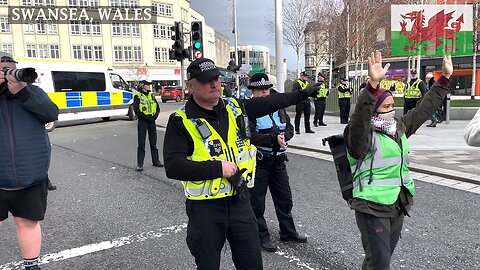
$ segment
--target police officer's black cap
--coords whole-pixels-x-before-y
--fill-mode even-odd
[[[300,77],[301,76],[309,77],[307,73],[304,71],[300,73]]]
[[[414,68],[410,70],[410,74],[417,74],[417,70]]]
[[[321,72],[320,71],[317,75],[320,77],[326,78],[324,74]]]
[[[202,83],[207,83],[218,78],[221,74],[219,70],[213,61],[207,58],[197,59],[190,64],[187,69],[187,80],[195,79]]]
[[[272,87],[273,85],[274,84],[270,82],[267,74],[263,73],[255,73],[250,80],[250,85],[247,86],[248,89],[253,89],[251,90],[260,89],[268,89]]]
[[[141,80],[139,84],[144,85],[152,85],[152,82],[149,82],[145,80],[142,80],[142,82]]]
[[[348,81],[348,79],[346,78],[342,78],[341,81]]]

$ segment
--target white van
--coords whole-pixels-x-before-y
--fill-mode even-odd
[[[130,88],[120,75],[114,73],[113,69],[106,66],[101,63],[84,62],[80,61],[50,60],[25,59],[17,58],[17,68],[34,67],[39,76],[33,84],[41,87],[58,107],[60,111],[58,121],[80,120],[84,119],[101,118],[106,121],[113,116],[128,116],[129,120],[134,120],[135,116],[131,105],[133,102],[133,94]],[[55,128],[57,122],[53,122],[46,125],[46,128],[49,132]]]

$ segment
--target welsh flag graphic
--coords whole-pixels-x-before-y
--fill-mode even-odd
[[[391,5],[391,56],[414,56],[418,55],[427,56],[441,56],[446,52],[452,55],[473,55],[473,5]]]

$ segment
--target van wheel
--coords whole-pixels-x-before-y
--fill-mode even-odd
[[[162,103],[166,103],[167,101],[164,99],[162,99]]]
[[[47,132],[50,132],[54,130],[57,124],[57,121],[52,121],[54,122],[50,122],[45,124],[45,128]]]
[[[102,117],[102,120],[105,121],[111,120],[110,119],[110,117]]]
[[[175,99],[176,102],[180,102],[181,101],[181,97],[179,96],[178,95]]]
[[[133,121],[137,119],[136,115],[135,114],[133,109],[133,105],[132,104],[129,108],[128,113],[127,115],[130,121]]]

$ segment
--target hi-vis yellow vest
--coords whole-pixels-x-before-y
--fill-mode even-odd
[[[317,98],[326,98],[328,94],[328,89],[326,88],[326,84],[324,83],[323,82],[320,86],[320,90],[319,88],[318,93],[316,97]]]
[[[393,82],[387,79],[382,79],[379,84],[380,84],[380,87],[384,89],[388,90],[392,87],[393,83]]]
[[[406,92],[405,90],[404,98],[413,99],[417,99],[421,98],[421,92],[419,86],[422,80],[418,79],[411,85],[410,86],[410,82],[408,82]]]
[[[154,97],[153,93],[150,92],[146,94],[139,92],[135,95],[137,95],[139,99],[139,110],[146,115],[155,115],[155,114],[157,110],[157,104]]]
[[[303,81],[299,79],[299,80],[296,81],[298,82],[300,86],[302,91],[306,89],[309,84],[309,82],[307,81],[303,82]]]
[[[345,92],[343,93],[338,91],[338,89],[340,86],[345,87],[347,87],[341,84],[338,84],[336,88],[338,92],[338,98],[351,98],[351,94],[350,91]]]
[[[203,118],[192,119],[188,119],[186,115],[184,106],[177,110],[176,114],[182,118],[184,126],[190,135],[194,143],[194,147],[193,154],[187,159],[198,162],[212,160],[230,161],[236,163],[239,169],[246,169],[242,176],[247,183],[247,188],[252,188],[254,185],[256,161],[256,147],[250,143],[250,139],[241,139],[240,132],[236,119],[238,116],[243,114],[242,110],[238,103],[238,101],[232,98],[226,98],[221,101],[223,101],[228,112],[229,126],[227,141],[226,143],[215,129]],[[235,195],[233,187],[227,179],[223,177],[209,180],[197,181],[182,181],[186,197],[191,200],[201,200],[216,199]],[[200,121],[209,128],[212,134],[204,140],[197,128],[198,121]]]

